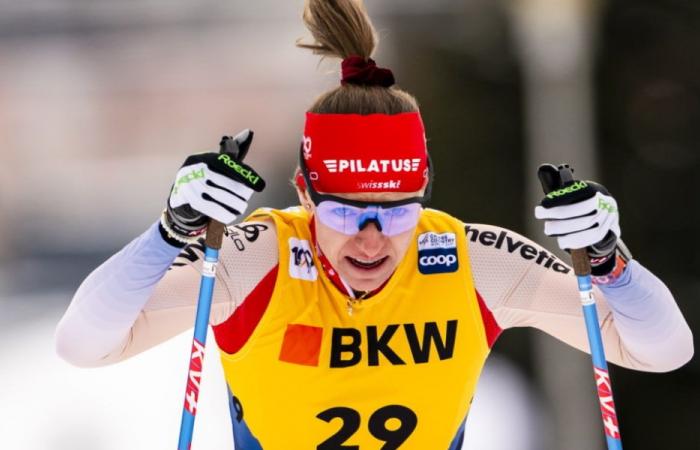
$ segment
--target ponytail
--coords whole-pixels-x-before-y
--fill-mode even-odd
[[[310,50],[323,57],[343,59],[343,84],[320,95],[308,111],[324,114],[395,114],[419,111],[418,104],[413,96],[404,91],[392,86],[394,82],[392,72],[377,67],[371,58],[376,48],[378,39],[362,0],[306,0],[303,16],[303,21],[314,39],[312,43],[297,42],[297,46]]]

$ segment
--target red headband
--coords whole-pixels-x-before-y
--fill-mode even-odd
[[[428,177],[428,158],[423,123],[418,112],[391,115],[379,114],[362,115],[356,114],[325,114],[307,113],[302,147],[304,162],[314,189],[318,192],[330,193],[381,192],[415,192],[423,187]]]

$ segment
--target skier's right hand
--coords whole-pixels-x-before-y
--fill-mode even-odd
[[[210,218],[227,225],[230,224],[247,209],[248,201],[253,193],[263,191],[265,183],[255,170],[242,162],[253,139],[253,131],[245,130],[234,137],[222,140],[222,150],[227,150],[220,153],[206,153],[196,154],[188,157],[178,172],[167,202],[167,207],[161,220],[164,236],[171,244],[181,246],[196,241],[206,230]]]

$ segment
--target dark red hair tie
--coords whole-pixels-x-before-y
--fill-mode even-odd
[[[395,83],[395,79],[391,70],[377,67],[376,62],[369,57],[366,61],[363,57],[357,56],[350,56],[342,61],[341,67],[342,73],[341,85],[349,84],[373,86],[376,85],[388,88]]]

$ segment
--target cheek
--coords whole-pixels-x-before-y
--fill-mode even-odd
[[[392,248],[398,258],[402,258],[405,254],[409,247],[412,239],[414,235],[414,231],[412,230],[396,236],[391,237],[390,240]]]
[[[317,237],[318,243],[323,253],[329,260],[332,264],[336,262],[338,255],[341,250],[347,243],[350,239],[350,237],[336,231],[322,224],[315,218],[316,235]]]

